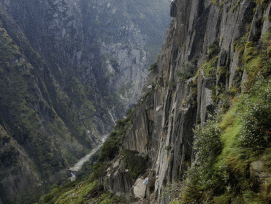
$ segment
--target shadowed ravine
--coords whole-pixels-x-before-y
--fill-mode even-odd
[[[109,135],[110,134],[106,134],[102,136],[101,143],[93,149],[92,150],[91,152],[80,159],[74,166],[69,169],[71,171],[71,175],[72,175],[70,178],[71,181],[74,181],[76,177],[76,173],[80,170],[85,162],[89,161],[90,157],[93,155],[101,148],[103,144],[106,140]]]

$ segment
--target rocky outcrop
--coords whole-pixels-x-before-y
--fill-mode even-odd
[[[255,161],[250,164],[250,176],[252,180],[254,185],[262,187],[266,182],[267,184],[268,178],[269,180],[271,176],[269,172],[268,174],[268,171],[265,166],[265,162],[263,161]]]
[[[133,2],[124,0],[120,1],[94,1],[88,3],[89,9],[88,13],[90,14],[91,10],[98,15],[91,18],[97,20],[100,28],[97,31],[97,35],[101,35],[98,40],[101,44],[101,54],[106,57],[106,61],[104,62],[106,69],[106,74],[108,74],[111,86],[113,87],[128,106],[137,102],[146,77],[148,73],[148,67],[156,58],[159,52],[156,45],[162,44],[163,39],[163,35],[170,20],[168,13],[169,1],[147,1],[140,0]],[[100,17],[98,16],[106,16],[106,18]]]
[[[130,170],[126,169],[124,164],[119,157],[114,163],[112,167],[107,169],[106,175],[103,179],[103,184],[108,191],[118,196],[124,197],[125,198],[129,200],[133,197],[132,186],[133,188],[134,179],[130,176],[129,171]]]
[[[173,1],[171,2],[170,11],[170,16],[172,17],[176,17],[177,15],[177,6],[175,1]]]
[[[134,186],[133,190],[134,192],[135,198],[143,199],[145,198],[146,186],[144,182],[144,179],[142,178],[138,178],[135,183]]]
[[[208,119],[208,115],[226,104],[226,98],[217,100],[216,96],[223,90],[228,90],[232,88],[238,88],[247,78],[246,72],[239,69],[239,50],[235,49],[235,43],[249,32],[249,40],[257,41],[269,30],[270,24],[267,15],[270,9],[270,4],[264,9],[253,1],[247,0],[240,1],[236,0],[224,1],[194,0],[176,0],[177,14],[169,26],[162,50],[157,60],[157,64],[148,76],[139,101],[135,107],[135,113],[132,119],[132,125],[126,135],[122,148],[139,151],[137,152],[150,155],[151,165],[146,168],[155,172],[155,191],[151,194],[146,195],[154,203],[167,203],[171,199],[163,194],[167,185],[175,181],[181,181],[187,169],[191,164],[194,158],[193,141],[193,130],[196,124],[202,124]],[[252,164],[251,171],[256,175]]]

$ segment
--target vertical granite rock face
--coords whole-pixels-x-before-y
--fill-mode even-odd
[[[148,170],[155,171],[155,189],[152,194],[148,193],[146,199],[153,203],[166,203],[171,199],[163,194],[165,186],[175,181],[180,181],[182,177],[194,158],[193,147],[193,130],[196,124],[204,123],[208,118],[208,114],[220,109],[222,104],[214,100],[220,89],[228,90],[232,87],[239,87],[246,77],[246,73],[238,69],[239,61],[238,57],[239,51],[234,48],[234,42],[249,32],[250,40],[257,41],[270,29],[270,22],[268,18],[270,10],[270,3],[265,10],[259,9],[254,1],[246,0],[240,1],[236,0],[218,1],[216,5],[209,0],[176,0],[177,14],[170,24],[165,39],[162,50],[157,60],[157,65],[148,76],[139,101],[136,105],[131,127],[127,133],[122,148],[135,150],[143,154],[148,154],[150,159]],[[259,19],[264,19],[263,23],[259,26]]]

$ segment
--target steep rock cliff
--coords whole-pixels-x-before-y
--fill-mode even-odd
[[[152,179],[154,184],[148,183],[146,191],[141,196],[153,203],[166,203],[175,198],[172,194],[167,194],[167,189],[175,182],[180,183],[185,179],[187,170],[195,160],[194,139],[194,134],[193,130],[197,124],[204,126],[205,121],[209,120],[211,115],[228,109],[232,103],[231,99],[240,94],[241,90],[246,92],[256,80],[255,75],[262,75],[257,71],[260,67],[250,62],[257,56],[258,50],[253,53],[248,51],[252,45],[263,53],[262,62],[268,61],[268,57],[265,45],[262,45],[270,28],[270,1],[264,1],[235,0],[221,1],[197,0],[175,0],[177,12],[169,26],[162,50],[146,81],[141,97],[135,108],[131,126],[126,134],[122,148],[136,151],[143,155],[149,155],[149,164],[146,168],[149,173],[140,175],[144,178]],[[119,184],[112,185],[108,189],[113,192],[121,194],[133,192],[137,185],[135,181],[127,189],[119,188]],[[104,179],[106,183],[118,177],[123,177],[120,169],[109,168],[107,175]],[[203,201],[212,191],[202,191],[201,200],[196,203],[208,201],[208,197]],[[263,76],[268,79],[270,75],[270,64],[267,62]],[[245,55],[243,50],[237,47],[245,47]],[[180,191],[185,188],[178,187]],[[122,172],[128,171],[124,168]],[[190,203],[195,202],[190,199]]]

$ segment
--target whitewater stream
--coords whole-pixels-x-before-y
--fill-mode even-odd
[[[89,161],[90,157],[94,155],[102,146],[105,141],[109,135],[110,134],[105,134],[107,135],[103,135],[102,138],[101,143],[93,149],[92,149],[90,153],[86,155],[77,162],[74,166],[69,169],[71,172],[72,176],[70,178],[71,181],[74,181],[76,178],[76,174],[82,167],[85,162]]]

